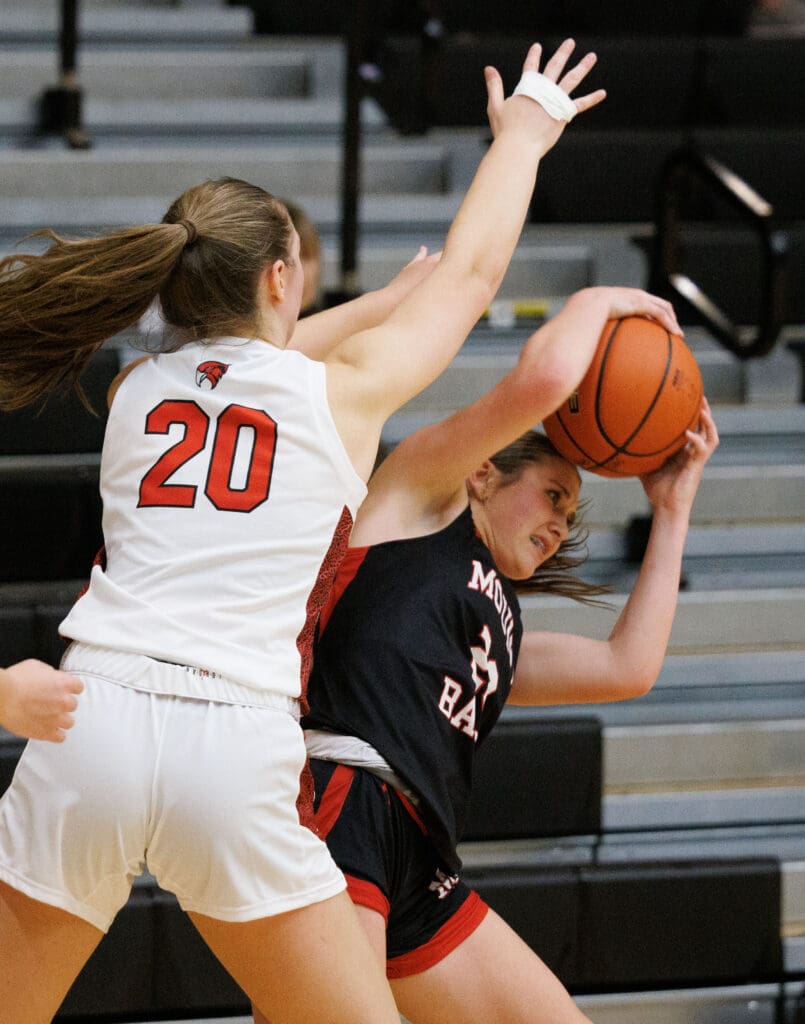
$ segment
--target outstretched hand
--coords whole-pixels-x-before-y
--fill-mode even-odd
[[[62,742],[65,738],[65,732],[74,725],[73,713],[78,705],[77,696],[84,688],[81,680],[35,659],[28,659],[0,671],[0,724],[9,731],[28,739]]]
[[[398,303],[423,280],[428,277],[441,258],[441,250],[429,255],[426,246],[420,246],[419,250],[415,257],[399,271],[386,287],[393,296],[393,306]]]
[[[657,470],[640,478],[653,509],[663,508],[688,514],[693,504],[705,465],[719,444],[718,432],[707,399],[703,398],[697,431],[686,431],[687,441],[683,448],[670,458]]]
[[[486,66],[485,73],[487,92],[487,114],[493,137],[511,125],[523,125],[540,145],[543,153],[547,152],[560,137],[567,121],[554,119],[538,102],[523,96],[511,96],[506,100],[501,75],[494,67]],[[564,69],[575,47],[574,40],[566,39],[544,66],[541,73],[569,96],[581,83],[596,63],[596,54],[588,53],[565,74]],[[572,100],[577,114],[582,113],[602,102],[606,95],[605,90],[599,89]],[[534,43],[529,50],[523,66],[523,71],[539,72],[542,49],[540,43]]]

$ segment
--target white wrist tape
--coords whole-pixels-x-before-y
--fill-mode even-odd
[[[574,103],[566,93],[555,83],[540,72],[532,71],[524,71],[513,95],[525,95],[540,104],[553,119],[570,122],[577,112]]]

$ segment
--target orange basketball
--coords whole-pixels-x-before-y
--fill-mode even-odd
[[[637,315],[606,322],[595,356],[577,391],[542,423],[546,434],[561,454],[576,465],[603,476],[621,477],[638,476],[656,469],[686,443],[685,431],[697,425],[703,394],[702,378],[693,354],[680,336],[672,334],[655,321]]]

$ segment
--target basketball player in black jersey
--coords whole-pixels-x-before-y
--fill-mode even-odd
[[[459,1024],[479,1021],[566,1024],[587,1021],[561,983],[519,937],[460,880],[456,849],[466,814],[475,748],[493,726],[505,702],[527,706],[620,700],[646,693],[659,673],[675,613],[682,555],[692,503],[707,460],[719,442],[706,400],[697,429],[679,454],[641,481],[654,510],[651,537],[636,585],[607,641],[554,633],[522,632],[516,590],[529,589],[585,598],[596,592],[565,571],[579,562],[571,557],[580,475],[531,427],[559,406],[584,375],[606,319],[635,313],[653,316],[669,330],[680,332],[670,305],[642,291],[594,287],[571,296],[561,313],[527,340],[515,369],[484,397],[439,424],[425,428],[402,442],[374,473],[330,601],[322,615],[305,725],[316,789],[316,826],[347,877],[349,890],[377,955],[384,959],[399,1009],[412,1024]]]

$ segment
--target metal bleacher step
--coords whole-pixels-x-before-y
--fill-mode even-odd
[[[103,47],[91,43],[79,50],[79,81],[87,99],[135,101],[148,98],[193,100],[201,95],[237,99],[299,99],[320,94],[339,84],[343,61],[338,48],[294,45],[276,46],[251,38],[245,41],[231,42],[217,50],[204,49],[138,46],[131,43]],[[51,46],[9,51],[0,64],[0,96],[35,96],[39,90],[52,84],[57,70],[54,50]],[[319,85],[324,56],[333,65],[326,86]]]
[[[686,828],[692,829],[718,826],[728,824],[734,828],[751,826],[763,821],[793,825],[805,821],[805,779],[800,779],[798,785],[784,786],[756,786],[740,788],[715,788],[702,790],[686,787],[676,790],[660,790],[653,792],[605,793],[602,806],[602,818],[604,829],[612,831],[620,830]]]
[[[732,405],[715,405],[714,413],[721,441],[708,466],[708,470],[719,466],[772,465],[805,465],[805,405],[786,404],[772,407],[748,404]],[[387,422],[383,434],[384,444],[392,446],[417,429],[438,421],[453,410],[429,405],[424,408],[410,410],[406,407],[393,415]],[[460,407],[461,403],[455,402],[455,408]]]
[[[82,3],[80,27],[82,41],[112,44],[123,42],[147,43],[151,45],[197,45],[210,42],[219,47],[228,41],[246,39],[253,31],[253,15],[250,7],[213,4],[158,5],[154,4],[111,4],[100,2]],[[59,4],[30,2],[23,5],[4,4],[0,26],[0,47],[39,46],[58,42],[60,25]]]
[[[281,195],[297,195],[300,191],[333,194],[338,191],[342,156],[337,145],[312,143],[304,147],[284,145],[270,148],[244,145],[222,151],[213,145],[199,145],[191,149],[166,146],[140,151],[135,149],[106,147],[87,151],[3,151],[0,155],[0,166],[6,194],[22,199],[45,200],[57,196],[54,213],[63,200],[94,200],[100,198],[146,198],[162,196],[169,201],[180,191],[207,178],[226,174],[243,178]],[[442,192],[447,154],[442,148],[425,142],[406,146],[381,144],[366,147],[363,168],[364,186],[369,194]]]
[[[762,715],[744,720],[682,722],[605,726],[603,730],[603,787],[602,822],[605,833],[657,829],[695,829],[714,826],[752,826],[766,823],[805,827],[805,717],[769,718],[770,708]]]
[[[154,98],[142,100],[113,100],[91,97],[85,103],[84,124],[96,142],[103,140],[122,145],[127,141],[139,144],[144,141],[156,144],[165,137],[170,137],[173,144],[184,141],[195,146],[206,136],[217,143],[235,144],[254,138],[264,137],[273,141],[284,138],[298,140],[299,124],[304,123],[306,139],[338,137],[342,131],[343,103],[338,95],[331,99],[263,98],[222,99],[214,95],[206,98],[162,100]],[[384,126],[385,122],[373,106],[367,109],[366,130]]]
[[[742,587],[779,587],[800,585],[805,577],[805,508],[801,519],[797,521],[692,525],[686,538],[682,573],[685,590],[724,590]],[[631,590],[639,570],[639,561],[630,552],[630,531],[616,526],[592,528],[587,541],[588,557],[583,566],[584,579],[608,584],[618,590]]]
[[[781,1006],[790,1016],[782,1019],[795,1021],[796,1004],[802,993],[802,984],[793,984],[787,988],[776,985],[760,985],[673,990],[641,993],[580,996],[577,1000],[579,1006],[595,1024],[708,1024],[780,1024]]]
[[[752,464],[708,465],[698,490],[692,512],[692,523],[736,523],[801,521],[805,516],[805,462],[788,464],[778,462],[764,463]],[[650,506],[639,480],[635,478],[613,480],[585,472],[583,476],[582,493],[587,505],[583,518],[589,526],[623,524],[633,517],[649,515]],[[725,432],[724,443],[729,445],[729,435]]]
[[[687,655],[673,654],[666,656],[658,679],[648,693],[630,700],[586,705],[584,712],[594,714],[605,727],[724,722],[805,719],[805,646],[794,650],[728,652]],[[563,717],[569,712],[566,706],[539,708],[540,718]]]
[[[803,991],[803,983],[791,983],[783,987],[773,984],[760,984],[737,986],[719,986],[650,992],[615,993],[577,996],[576,1002],[594,1024],[781,1024],[782,1020],[794,1022],[795,1005]],[[190,1024],[252,1024],[251,1016],[206,1017],[194,1019]],[[168,1021],[140,1021],[135,1024],[169,1024]],[[789,1015],[780,1017],[781,1007]],[[452,1024],[447,1017],[444,1024]]]
[[[537,325],[522,325],[511,341],[486,337],[493,334],[493,329],[485,326],[476,329],[471,339],[439,378],[407,404],[398,415],[426,411],[445,416],[480,397],[515,367],[521,348]],[[554,297],[567,294],[586,285],[581,279],[585,265],[567,258],[567,270],[560,276],[561,268],[551,267],[552,250],[538,251],[540,257],[518,249],[507,276],[528,272],[532,280],[532,294],[546,296],[545,307],[550,308]],[[739,401],[743,384],[742,366],[726,352],[711,350],[696,354],[706,391],[712,402],[734,402]]]
[[[805,821],[805,718],[795,719],[607,726],[604,731],[604,785],[606,793],[615,795],[724,789],[801,789],[800,815]]]
[[[87,151],[5,149],[0,152],[0,176],[4,183],[0,206],[0,222],[5,236],[15,239],[29,229],[45,225],[70,229],[159,221],[177,193],[208,178],[231,176],[242,178],[281,196],[318,195],[328,197],[337,195],[341,173],[341,153],[339,144],[313,141],[303,146],[277,143],[267,150],[264,146],[242,144],[222,148],[206,144],[190,146],[164,145],[141,148],[127,146],[101,147]],[[405,145],[381,143],[365,147],[362,175],[367,194],[380,201],[406,193],[441,195],[448,171],[445,149],[425,143]]]
[[[805,585],[781,588],[681,593],[669,645],[669,653],[689,654],[733,651],[802,649],[805,645]],[[615,594],[610,597],[612,607],[605,609],[580,605],[566,598],[528,595],[521,599],[524,629],[575,633],[600,638],[608,636],[619,610],[625,602],[625,594]]]
[[[343,47],[318,40],[281,42],[265,36],[232,41],[218,48],[153,46],[148,43],[104,46],[92,43],[81,48],[79,81],[83,96],[82,118],[95,146],[146,140],[155,145],[168,134],[172,143],[202,143],[205,135],[214,135],[215,144],[240,142],[256,137],[293,139],[298,146],[318,137],[340,139],[343,122]],[[9,51],[0,64],[0,137],[44,144],[38,129],[38,101],[44,89],[53,86],[56,72],[53,50],[43,47]],[[387,124],[377,105],[367,100],[362,107],[363,132],[370,135]]]
[[[594,252],[591,246],[572,242],[558,243],[539,237],[539,233],[526,230],[516,251],[499,290],[499,297],[521,300],[531,305],[539,316],[549,315],[560,300],[572,292],[591,285],[594,275]],[[382,287],[411,259],[420,243],[432,251],[438,250],[444,242],[444,232],[419,234],[410,240],[373,240],[361,246],[357,268],[363,291]],[[493,385],[514,365],[521,346],[535,326],[529,322],[516,329],[509,328],[493,331],[481,326],[474,331],[458,359],[467,356],[489,357],[488,361],[477,364],[487,369],[480,390]],[[335,243],[323,246],[323,277],[334,278],[340,254]],[[460,361],[448,371],[456,382],[475,365],[471,357],[467,365]]]

